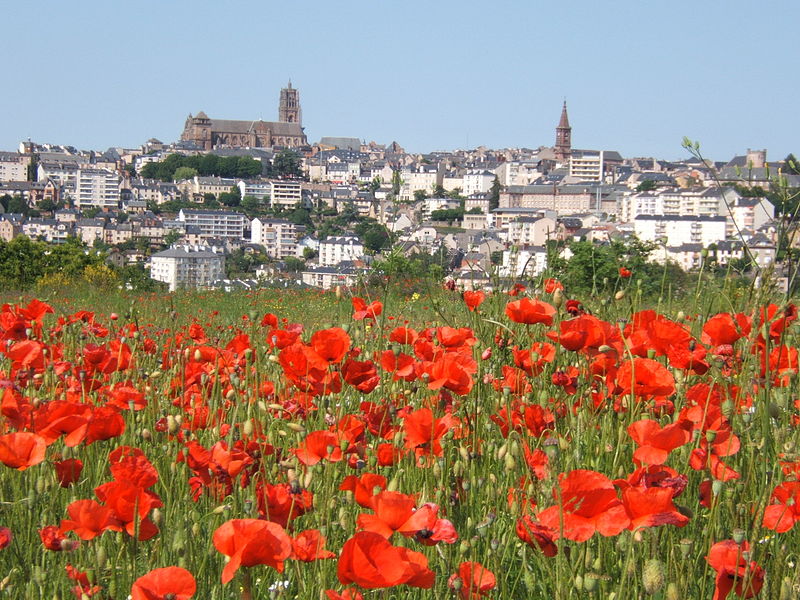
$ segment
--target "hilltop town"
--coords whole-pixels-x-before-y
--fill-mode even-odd
[[[676,263],[683,271],[734,266],[743,273],[775,267],[772,275],[785,287],[790,268],[800,172],[792,157],[771,162],[765,150],[750,150],[717,163],[696,153],[686,160],[670,161],[652,157],[624,157],[612,149],[574,149],[567,103],[562,105],[551,146],[497,149],[477,148],[420,154],[408,152],[397,142],[381,144],[348,137],[322,137],[312,143],[304,129],[299,91],[290,83],[279,94],[277,121],[219,119],[199,112],[186,118],[182,133],[173,143],[151,138],[139,148],[112,147],[101,151],[25,141],[16,150],[0,151],[0,240],[7,244],[22,236],[52,244],[79,243],[101,253],[111,267],[162,283],[170,290],[200,287],[244,288],[262,285],[330,287],[353,284],[374,265],[391,257],[416,257],[462,287],[489,287],[496,278],[527,278],[539,275],[553,258],[570,259],[571,243],[579,241],[601,245],[634,239],[650,244],[650,261]]]

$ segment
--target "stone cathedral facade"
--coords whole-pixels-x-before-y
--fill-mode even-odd
[[[307,145],[307,139],[302,126],[302,116],[298,90],[289,85],[281,90],[279,104],[278,121],[270,122],[259,120],[252,121],[211,119],[201,110],[195,117],[190,114],[186,120],[181,140],[193,142],[206,151],[218,148],[240,148],[244,147],[257,148],[285,147],[293,148]]]

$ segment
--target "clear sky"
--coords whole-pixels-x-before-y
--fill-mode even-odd
[[[304,125],[310,142],[325,136],[348,136],[385,143],[395,140],[413,152],[484,146],[497,148],[552,146],[563,99],[567,98],[574,148],[619,150],[624,156],[684,157],[682,136],[699,140],[705,155],[723,161],[750,148],[767,148],[770,160],[800,152],[799,65],[797,38],[800,2],[721,0],[483,0],[413,0],[155,1],[51,1],[27,2],[0,0],[0,54],[4,66],[0,80],[0,149],[11,150],[23,139],[97,149],[113,146],[137,147],[153,136],[168,142],[179,138],[187,114],[204,110],[211,118],[276,120],[279,91],[289,79],[300,91]]]

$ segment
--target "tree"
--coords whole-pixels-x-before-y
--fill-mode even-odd
[[[235,207],[240,205],[241,199],[241,192],[238,186],[233,186],[229,192],[224,192],[219,194],[218,201],[226,206],[231,207]]]
[[[643,192],[652,191],[656,189],[657,185],[655,181],[651,179],[643,179],[639,184],[636,189],[637,192]]]
[[[273,159],[272,170],[273,175],[279,177],[302,177],[303,175],[301,158],[294,150],[284,149],[277,153]]]
[[[166,246],[171,246],[181,239],[182,235],[178,230],[171,230],[164,235],[163,241]]]
[[[429,194],[424,190],[416,190],[414,193],[414,198],[415,202],[419,202],[423,201],[428,198],[429,198]]]
[[[433,193],[433,197],[438,198],[442,198],[447,196],[447,193],[443,186],[439,184],[433,184],[432,189]]]
[[[181,181],[191,179],[198,175],[198,170],[191,167],[183,166],[177,168],[173,174],[174,181]]]
[[[287,272],[299,272],[305,270],[305,262],[298,258],[290,256],[284,259],[285,268]]]
[[[800,161],[795,157],[793,153],[790,153],[786,158],[784,162],[784,166],[783,170],[784,174],[800,175]]]
[[[489,210],[491,211],[496,209],[499,207],[500,193],[502,190],[502,186],[499,181],[499,179],[496,175],[489,192]]]
[[[378,252],[389,245],[391,240],[389,233],[383,225],[376,224],[369,227],[363,234],[364,248],[373,252]]]
[[[7,212],[12,213],[21,213],[27,216],[29,214],[30,208],[25,200],[22,196],[16,195],[8,200]]]
[[[393,197],[397,198],[400,194],[401,187],[403,183],[401,177],[400,170],[396,169],[392,173],[392,193]]]
[[[312,248],[310,247],[304,247],[303,252],[303,259],[306,260],[310,260],[315,258],[318,256],[318,252]]]

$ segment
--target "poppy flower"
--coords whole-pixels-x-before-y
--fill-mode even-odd
[[[347,333],[342,329],[337,327],[316,331],[312,336],[310,345],[320,356],[332,364],[339,363],[350,348],[351,343],[351,339]]]
[[[611,481],[600,473],[589,470],[574,470],[559,476],[559,490],[553,490],[554,499],[560,500],[560,504],[545,509],[538,516],[541,523],[555,532],[563,531],[563,536],[574,541],[581,542],[588,540],[597,532],[605,536],[615,536],[630,525],[630,521]]]
[[[632,423],[626,430],[638,447],[634,453],[633,458],[637,465],[645,464],[650,465],[661,465],[666,461],[671,451],[689,442],[691,438],[689,430],[690,426],[683,422],[674,423],[661,427],[656,421],[649,419],[644,419]]]
[[[54,464],[57,478],[61,487],[65,488],[69,486],[79,479],[83,468],[83,462],[78,459],[66,459],[55,463]]]
[[[653,527],[667,524],[682,527],[689,523],[689,518],[678,511],[673,502],[673,490],[666,487],[652,487],[648,488],[634,487],[629,487],[622,492],[622,501],[630,521],[629,529],[634,530],[646,527]]]
[[[91,499],[73,501],[67,508],[70,519],[62,520],[60,528],[61,532],[73,531],[82,539],[87,541],[95,538],[106,530],[121,531],[120,523],[113,515],[112,509],[102,505]]]
[[[727,313],[720,313],[708,319],[703,326],[701,340],[708,345],[714,347],[726,344],[733,344],[742,337],[746,337],[750,333],[752,325],[752,319],[746,315],[739,313],[735,314]]]
[[[474,600],[485,597],[488,592],[495,588],[496,584],[496,579],[494,574],[479,563],[471,562],[461,562],[457,573],[452,575],[448,581],[448,586],[455,589],[457,580],[461,583],[458,592],[462,600]]]
[[[280,572],[284,571],[284,562],[292,553],[292,540],[281,526],[273,522],[256,519],[233,519],[223,524],[214,532],[212,540],[215,548],[224,555],[230,557],[222,572],[222,583],[226,584],[231,580],[240,566],[249,567],[265,563]]]
[[[13,538],[13,535],[10,529],[6,527],[0,527],[0,551],[8,546],[9,546]]]
[[[441,438],[449,431],[457,425],[457,420],[450,413],[441,418],[435,419],[430,408],[423,408],[406,415],[404,420],[405,442],[406,449],[412,450],[419,455],[427,455],[442,456]]]
[[[552,557],[558,553],[558,549],[555,541],[559,534],[554,530],[544,525],[527,515],[524,515],[516,521],[516,533],[519,538],[528,545],[542,551],[545,556]]]
[[[90,598],[95,595],[99,596],[102,591],[101,587],[97,585],[92,585],[89,580],[87,572],[80,571],[68,563],[65,568],[66,572],[68,578],[74,581],[77,585],[71,588],[73,595],[77,598],[83,599],[85,597]]]
[[[282,527],[286,527],[289,522],[310,511],[313,507],[313,494],[308,490],[294,487],[288,483],[271,484],[267,483],[261,483],[255,488],[259,514],[270,521],[278,524]]]
[[[376,514],[360,514],[357,519],[358,529],[375,532],[388,538],[396,531],[407,536],[415,535],[420,530],[433,527],[436,517],[434,512],[427,506],[415,510],[416,500],[413,496],[394,491],[385,490],[374,496],[372,500],[372,507]]]
[[[628,269],[624,267],[620,267],[619,270],[619,276],[622,278],[630,278],[632,274],[632,272]]]
[[[157,568],[138,578],[133,584],[131,591],[131,600],[187,600],[193,596],[196,590],[196,583],[192,574],[184,568],[172,566],[163,568]]]
[[[463,296],[464,301],[468,308],[471,312],[475,311],[484,301],[486,296],[483,291],[464,291]]]
[[[354,311],[352,319],[357,320],[371,319],[373,320],[382,313],[383,306],[381,302],[376,300],[372,302],[368,305],[362,298],[357,297],[353,297],[351,301]]]
[[[433,586],[435,575],[428,567],[428,560],[423,554],[400,547],[395,547],[382,535],[368,531],[360,531],[344,543],[340,555],[337,568],[338,580],[344,585],[353,583],[365,589],[386,588],[404,584],[414,587],[429,588]]]
[[[325,559],[334,558],[336,554],[325,549],[326,539],[319,530],[307,530],[302,532],[291,540],[292,546],[292,553],[291,558],[305,562],[312,562],[319,559]]]
[[[70,542],[66,536],[65,537],[56,525],[50,525],[43,528],[38,531],[41,540],[45,548],[52,551],[72,550],[77,547],[78,543],[76,542]]]
[[[380,378],[375,365],[371,360],[363,361],[348,359],[343,365],[341,371],[345,381],[363,393],[368,393],[374,390],[380,382]]]
[[[631,360],[627,360],[620,366],[616,376],[617,385],[621,388],[621,395],[633,394],[637,397],[649,398],[655,396],[669,396],[675,392],[675,381],[673,376],[665,366],[655,360],[637,357]]]
[[[564,288],[563,284],[559,280],[552,278],[548,278],[544,280],[544,289],[545,293],[551,294],[557,290],[563,290]]]
[[[369,473],[365,473],[360,476],[352,475],[347,476],[339,486],[339,490],[353,492],[354,498],[359,505],[365,508],[372,508],[372,504],[376,489],[381,490],[385,490],[387,486],[387,478],[381,475]]]
[[[772,492],[771,500],[773,503],[766,507],[762,525],[766,528],[774,530],[779,533],[783,533],[790,530],[800,518],[800,481],[790,481],[778,485]]]
[[[44,438],[36,434],[28,432],[17,432],[5,434],[0,436],[0,462],[11,468],[21,471],[38,464],[44,460],[46,449],[46,443]]]
[[[709,565],[717,571],[713,600],[725,600],[732,590],[740,597],[751,598],[757,595],[763,586],[765,573],[763,569],[754,561],[748,562],[745,558],[744,553],[749,551],[749,544],[744,540],[741,545],[732,540],[726,540],[712,545],[706,558]]]
[[[363,600],[364,598],[362,594],[355,588],[348,588],[339,593],[334,590],[325,590],[325,593],[329,600]]]
[[[506,305],[505,312],[510,320],[517,323],[530,324],[542,323],[548,326],[552,325],[554,316],[556,315],[556,309],[549,304],[542,301],[524,298],[520,300],[511,302]]]

